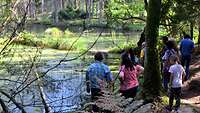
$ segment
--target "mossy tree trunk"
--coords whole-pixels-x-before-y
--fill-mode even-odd
[[[160,95],[161,85],[160,70],[158,53],[157,48],[157,40],[159,28],[160,18],[161,0],[149,0],[147,11],[147,20],[145,32],[145,38],[147,46],[147,50],[146,55],[147,55],[145,61],[144,79],[143,90],[143,96],[146,101],[152,101],[157,97]]]
[[[198,41],[197,44],[198,42],[198,47],[200,47],[200,19],[198,22]]]

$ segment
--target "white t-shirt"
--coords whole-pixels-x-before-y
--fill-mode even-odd
[[[170,66],[169,72],[171,73],[171,76],[173,76],[172,84],[172,88],[177,88],[182,86],[182,76],[184,71],[184,67],[183,69],[182,65],[178,64],[173,64],[175,65]]]

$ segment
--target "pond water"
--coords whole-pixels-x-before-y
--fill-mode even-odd
[[[116,45],[111,45],[113,41],[109,40],[99,40],[96,44],[90,51],[90,52],[77,60],[68,62],[63,62],[57,67],[47,73],[40,81],[46,98],[46,100],[50,107],[53,112],[63,113],[76,110],[81,107],[82,103],[84,103],[85,99],[88,99],[89,95],[85,90],[85,71],[88,66],[93,60],[93,55],[95,51],[100,50],[106,50],[111,47],[113,47]],[[41,102],[40,93],[38,89],[38,82],[34,82],[31,86],[27,88],[18,95],[16,96],[16,100],[22,103],[25,107],[28,113],[44,113],[44,108]],[[61,51],[50,49],[41,49],[41,59],[42,63],[40,63],[36,70],[40,73],[45,72],[52,67],[59,63],[59,62],[65,55],[67,51]],[[104,63],[108,64],[114,74],[117,71],[119,63],[119,54],[109,54],[106,59]],[[127,36],[132,38],[130,39],[135,41],[139,39],[140,33],[135,31]],[[8,85],[14,89],[21,85],[17,83],[7,83],[7,81],[2,84]],[[5,75],[0,78],[8,78],[13,80],[18,79],[23,81],[24,77],[16,77],[9,75],[9,77],[5,77]],[[81,53],[79,52],[71,52],[67,58],[68,59],[72,58]],[[19,113],[19,110],[11,103],[9,103],[12,109],[12,113]],[[118,43],[125,40],[118,39]],[[108,35],[105,31],[102,35]],[[24,68],[20,65],[24,65],[19,63],[19,67]],[[16,70],[13,74],[17,72],[17,68]],[[89,35],[91,34],[86,34]]]

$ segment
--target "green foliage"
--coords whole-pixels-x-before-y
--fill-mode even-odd
[[[79,18],[84,19],[86,17],[86,13],[78,9],[74,9],[73,7],[68,7],[64,9],[59,12],[59,15],[60,19],[68,20],[69,19],[74,19]]]
[[[124,50],[128,50],[130,48],[135,48],[136,46],[136,44],[130,43],[126,44],[124,44],[117,46],[119,47],[110,48],[109,51],[111,53],[120,53]]]
[[[36,45],[31,41],[37,36],[35,34],[24,31],[25,32],[21,32],[16,40],[14,40],[15,43],[19,43],[23,45],[27,45],[34,46]]]
[[[181,32],[186,30],[187,33],[190,30],[184,28],[187,27],[188,23],[192,22],[196,22],[194,21],[199,20],[200,14],[200,6],[199,8],[200,3],[199,1],[189,0],[163,0],[162,3],[161,23],[164,23],[171,26],[166,26],[164,27],[168,30],[166,31],[177,34],[178,30],[181,34]]]
[[[74,33],[70,32],[69,30],[65,30],[65,32],[63,36],[63,32],[56,28],[48,28],[44,34],[39,34],[37,35],[33,33],[27,32],[26,31],[21,33],[20,33],[19,37],[15,40],[14,39],[14,43],[30,46],[35,46],[43,48],[50,48],[62,50],[70,50],[68,49],[75,50],[81,50],[79,51],[85,50],[87,45],[86,41],[88,41],[84,38],[81,38],[74,44],[72,48],[71,47],[72,44],[78,37],[75,36]]]
[[[64,31],[64,36],[67,38],[74,37],[75,35],[75,34],[67,29]]]
[[[63,35],[62,31],[55,27],[51,28],[48,28],[45,32],[45,33],[48,37],[57,38],[61,38]]]
[[[122,25],[123,23],[127,23],[128,20],[129,22],[128,18],[136,16],[143,15],[144,13],[144,5],[141,1],[137,0],[131,2],[127,2],[122,0],[109,0],[107,6],[106,10],[106,14],[108,21],[111,25],[111,26],[114,25],[120,24]],[[131,20],[130,22],[132,22]]]
[[[39,15],[37,19],[39,20],[34,20],[34,23],[40,23],[45,25],[49,25],[53,22],[52,21],[49,16],[48,14],[46,15],[44,15],[40,17],[39,18]]]

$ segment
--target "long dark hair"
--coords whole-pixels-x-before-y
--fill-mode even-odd
[[[166,45],[167,45],[167,48],[171,50],[172,49],[174,49],[177,53],[178,51],[178,49],[177,44],[175,40],[169,40]]]
[[[126,70],[128,68],[130,68],[131,71],[134,70],[134,65],[129,57],[128,53],[124,53],[121,57],[122,61],[121,59],[121,65],[125,65]]]

